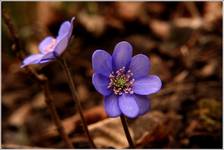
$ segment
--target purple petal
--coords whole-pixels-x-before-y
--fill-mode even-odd
[[[46,63],[52,61],[56,59],[54,53],[55,52],[50,52],[46,54],[42,57],[42,58],[39,63]]]
[[[71,20],[71,22],[67,21],[64,22],[61,26],[58,33],[57,40],[57,44],[54,50],[57,55],[60,56],[64,51],[67,48],[68,44],[68,43],[72,34],[73,28],[73,23],[75,19],[75,18],[74,16]]]
[[[112,59],[110,54],[103,50],[97,50],[93,53],[92,58],[92,64],[93,70],[97,73],[101,74],[108,77],[109,75],[112,71]]]
[[[149,99],[148,100],[147,96],[143,95],[139,95],[135,94],[135,98],[137,105],[138,103],[139,111],[139,115],[143,115],[144,114],[148,111],[150,106]]]
[[[20,67],[22,68],[30,64],[35,64],[39,63],[40,60],[43,56],[43,54],[35,54],[31,55],[24,59],[22,65]]]
[[[115,71],[123,67],[124,67],[128,68],[130,64],[132,55],[132,47],[128,42],[124,41],[120,42],[119,42],[115,47],[114,51],[112,55],[113,63],[113,67],[114,71]]]
[[[71,22],[67,21],[64,22],[61,26],[58,33],[58,37],[64,37],[64,35],[67,35],[69,39],[71,37],[73,29],[73,25],[74,23],[75,17],[72,17]]]
[[[43,39],[39,45],[39,48],[40,52],[44,54],[47,53],[46,49],[52,42],[53,41],[56,39],[50,36],[49,36],[45,38],[44,37],[44,41]]]
[[[68,33],[60,37],[58,35],[57,39],[57,43],[54,49],[54,52],[59,56],[62,54],[67,47],[69,38],[68,35]]]
[[[109,95],[113,92],[111,90],[107,88],[107,87],[109,83],[109,78],[106,77],[100,74],[94,73],[92,77],[92,82],[96,90],[100,93],[105,96]]]
[[[140,110],[139,111],[139,107],[135,99],[134,95],[127,94],[123,94],[119,97],[119,101],[118,101],[121,112],[126,116],[130,118],[134,118],[138,115]]]
[[[69,35],[67,36],[71,37],[73,30],[73,26],[75,18],[76,17],[72,17],[71,21],[71,25],[69,33]]]
[[[155,75],[150,75],[150,76],[143,78],[140,79],[135,81],[133,85],[133,89],[134,93],[141,95],[147,95],[158,92],[160,89],[162,85],[162,83],[159,77]]]
[[[141,54],[137,54],[139,55],[134,56],[131,61],[129,69],[132,71],[134,79],[137,79],[148,76],[150,68],[150,63],[149,58],[145,55]]]
[[[121,113],[120,109],[118,105],[118,97],[113,94],[109,95],[111,96],[106,96],[104,99],[104,104],[105,110],[108,115],[108,116],[112,117],[116,117],[120,115]]]
[[[66,34],[70,33],[72,25],[71,24],[69,21],[65,21],[65,23],[64,21],[60,27],[58,34],[58,36],[64,36]]]

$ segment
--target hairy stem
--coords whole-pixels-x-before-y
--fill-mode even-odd
[[[129,148],[135,148],[135,146],[130,135],[128,128],[127,122],[124,116],[125,115],[121,115],[120,117],[122,124],[125,134],[126,137],[129,144]]]
[[[58,58],[59,61],[65,72],[67,79],[72,95],[73,100],[75,103],[78,111],[80,115],[81,119],[84,129],[85,132],[87,136],[92,147],[92,148],[96,148],[96,147],[91,137],[88,129],[87,124],[82,111],[81,105],[79,100],[79,96],[75,87],[72,77],[67,64],[65,60],[63,59]]]

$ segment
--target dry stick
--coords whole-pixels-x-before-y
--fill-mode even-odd
[[[48,81],[48,79],[45,75],[41,74],[41,75],[37,73],[34,69],[28,66],[27,69],[34,77],[41,86],[43,91],[44,91],[45,99],[45,103],[46,103],[49,110],[54,123],[60,136],[61,136],[68,148],[74,148],[74,147],[71,141],[66,133],[59,116],[56,110],[56,108],[53,102],[53,98],[51,94],[50,93]]]
[[[124,115],[121,115],[120,117],[124,131],[129,144],[129,148],[133,148],[131,149],[135,148],[135,146],[130,135],[128,128],[127,122]]]
[[[13,43],[12,48],[13,52],[15,52],[16,56],[21,60],[23,59],[20,49],[20,45],[18,36],[15,30],[14,26],[11,21],[9,16],[6,11],[6,10],[3,9],[3,14],[2,12],[3,16],[3,19],[10,33],[13,40],[14,45]]]
[[[42,84],[43,91],[44,89],[45,97],[45,101],[48,106],[49,109],[52,115],[52,117],[56,125],[57,129],[59,133],[63,138],[63,139],[67,145],[68,148],[74,148],[74,147],[68,136],[65,131],[62,124],[60,119],[58,115],[54,104],[53,103],[52,99],[53,99],[51,95],[50,94],[49,88],[47,80]]]
[[[46,103],[49,110],[52,118],[55,124],[60,135],[66,144],[68,148],[74,148],[73,144],[72,143],[69,139],[68,135],[66,133],[64,128],[58,115],[54,104],[53,103],[53,99],[51,95],[50,94],[47,77],[42,74],[43,75],[38,74],[34,69],[28,66],[26,68],[32,75],[41,86],[44,92],[45,96],[45,103]],[[15,29],[8,15],[4,10],[3,12],[3,18],[5,23],[8,28],[13,40],[14,44],[13,48],[12,49],[16,54],[19,59],[21,60],[23,59],[20,47],[19,39],[15,31]]]
[[[69,86],[72,94],[72,98],[76,105],[77,109],[79,112],[81,119],[84,129],[85,132],[91,144],[92,148],[96,148],[96,147],[90,135],[87,124],[82,111],[81,105],[79,100],[79,96],[75,87],[72,77],[67,64],[65,60],[63,59],[58,58],[58,60],[65,72],[66,78],[67,76]]]

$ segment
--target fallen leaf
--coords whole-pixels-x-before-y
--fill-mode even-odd
[[[119,148],[126,148],[128,147],[128,143],[126,138],[125,135],[120,118],[109,118],[91,125],[88,127],[90,131],[90,133],[94,141],[98,148],[106,148],[110,147]],[[132,129],[128,129],[132,137],[133,136],[133,132]]]
[[[31,110],[31,106],[30,103],[27,103],[20,107],[15,111],[14,112],[9,118],[8,123],[11,125],[17,126],[19,127],[23,125],[27,118],[27,117],[29,114]]]
[[[120,16],[124,19],[130,21],[135,19],[140,15],[143,10],[142,7],[143,9],[143,3],[129,2],[118,2],[116,3],[117,9],[117,11]]]
[[[167,145],[156,145],[157,142],[166,140],[169,141],[174,138],[181,126],[181,116],[173,112],[170,112],[165,114],[158,111],[152,111],[137,119],[130,126],[133,130],[136,143],[137,147],[140,148],[144,147],[144,145],[147,145],[147,147],[164,147]]]
[[[89,13],[82,11],[84,12],[80,12],[78,17],[81,23],[86,29],[88,31],[92,33],[96,36],[100,36],[104,32],[106,25],[104,17],[94,14],[96,15],[88,14]]]
[[[106,118],[106,114],[103,107],[102,106],[99,106],[92,108],[86,111],[84,111],[84,116],[87,122],[87,124],[91,124],[96,122],[98,121]],[[70,134],[71,133],[75,130],[78,124],[81,124],[80,117],[78,113],[76,113],[76,114],[70,117],[63,120],[62,119],[62,123],[66,133]],[[41,132],[39,136],[40,139],[48,139],[53,137],[58,136],[58,133],[54,124],[53,124],[46,129]]]
[[[212,60],[207,63],[209,64],[206,64],[203,68],[199,70],[198,74],[203,77],[208,77],[216,73],[215,70],[216,72],[217,65],[217,61],[216,60]]]
[[[164,40],[167,40],[169,38],[170,34],[170,24],[167,22],[159,20],[152,20],[149,22],[149,26],[155,35]]]

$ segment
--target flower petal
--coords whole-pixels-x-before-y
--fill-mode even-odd
[[[150,63],[149,58],[145,55],[141,54],[137,54],[139,55],[136,55],[132,58],[129,69],[130,69],[133,74],[134,79],[137,79],[148,76],[150,68]]]
[[[35,54],[31,55],[24,59],[21,66],[20,67],[22,68],[30,64],[35,64],[39,63],[40,59],[43,57],[43,54]]]
[[[70,33],[72,25],[71,24],[69,21],[65,21],[65,23],[64,21],[60,27],[58,34],[58,36],[64,36],[66,34]]]
[[[132,47],[128,42],[124,41],[120,42],[115,46],[115,47],[114,51],[112,55],[113,62],[111,63],[113,63],[113,67],[114,71],[115,71],[123,67],[124,67],[128,68],[130,64],[132,55]]]
[[[109,78],[106,77],[100,74],[94,73],[92,77],[92,82],[96,90],[100,93],[105,96],[109,95],[113,92],[111,90],[107,88],[107,87],[109,83]]]
[[[108,77],[109,75],[112,71],[112,58],[110,54],[103,50],[97,50],[93,53],[92,58],[92,64],[93,70],[97,73],[101,74]]]
[[[69,41],[73,31],[73,23],[75,19],[75,18],[74,16],[71,20],[71,22],[67,21],[64,22],[61,26],[58,33],[57,40],[57,45],[56,45],[54,50],[56,54],[56,55],[60,56],[64,51],[67,48],[68,44]]]
[[[135,98],[137,105],[138,103],[139,111],[139,115],[143,115],[144,114],[148,111],[150,106],[150,102],[148,98],[146,97],[148,96],[143,95],[139,95],[135,94]]]
[[[38,47],[41,53],[46,54],[47,53],[46,48],[51,44],[53,40],[54,40],[56,39],[50,36],[49,36],[45,38],[44,37],[44,41],[43,39],[39,45],[39,47]]]
[[[55,60],[56,58],[54,54],[54,52],[50,52],[46,54],[41,58],[41,59],[39,63],[45,63]]]
[[[155,75],[150,75],[150,76],[143,78],[140,79],[135,81],[133,85],[133,89],[134,93],[141,95],[147,95],[158,92],[160,89],[162,85],[162,83],[159,77]]]
[[[73,26],[75,18],[76,17],[72,17],[70,24],[71,22],[70,32],[69,30],[69,35],[67,36],[71,37],[73,30]]]
[[[111,96],[106,96],[104,99],[104,104],[105,110],[108,115],[108,116],[112,117],[116,117],[120,115],[121,113],[118,103],[118,97],[113,94],[109,95]]]
[[[67,47],[69,38],[68,36],[68,32],[67,34],[64,34],[64,35],[60,37],[58,35],[57,39],[57,43],[54,49],[54,52],[58,55],[56,56],[60,56],[64,51]]]
[[[136,115],[138,115],[140,110],[139,111],[139,107],[137,103],[136,102],[134,95],[127,94],[123,94],[119,97],[119,101],[118,101],[121,112],[126,116],[130,118],[134,118],[138,116]]]
[[[65,34],[68,38],[69,40],[71,36],[73,31],[73,26],[75,18],[76,17],[72,17],[71,21],[69,22],[70,21],[65,21],[60,27],[58,34],[58,39],[61,39]]]

